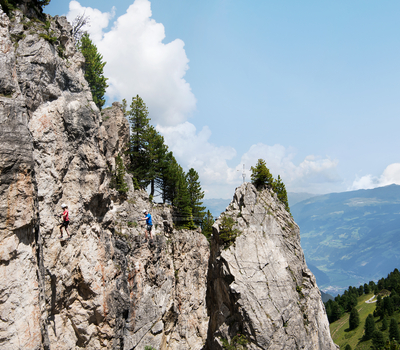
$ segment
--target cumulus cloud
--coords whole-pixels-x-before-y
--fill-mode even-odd
[[[199,174],[202,186],[207,196],[216,197],[229,198],[233,193],[232,188],[238,183],[239,175],[236,170],[229,167],[227,161],[236,156],[236,151],[231,147],[217,146],[209,142],[211,131],[207,126],[203,127],[201,131],[197,132],[196,127],[188,121],[177,126],[171,126],[167,127],[157,126],[157,129],[164,138],[170,149],[179,163],[187,170],[193,167]]]
[[[377,177],[378,176],[373,176],[369,174],[356,179],[349,190],[370,189],[389,185],[394,184],[400,185],[400,163],[393,163],[386,167],[384,171],[381,176]]]
[[[261,143],[250,146],[250,150],[242,156],[242,163],[247,165],[248,179],[250,179],[250,166],[254,166],[259,159],[264,159],[273,176],[276,178],[280,175],[288,191],[295,192],[299,192],[326,193],[328,188],[332,189],[336,187],[342,180],[337,172],[338,160],[333,160],[328,157],[323,158],[319,156],[311,155],[307,156],[300,164],[296,165],[293,161],[296,154],[294,149],[288,148],[278,144],[271,146]]]
[[[180,125],[171,127],[157,127],[157,130],[161,133],[180,164],[187,170],[192,167],[199,173],[202,186],[208,198],[229,198],[233,195],[234,189],[242,183],[243,164],[245,164],[245,171],[246,181],[250,181],[250,167],[255,165],[260,158],[265,160],[269,169],[275,178],[280,175],[284,182],[288,191],[299,192],[326,193],[326,188],[337,186],[342,180],[337,173],[338,161],[327,157],[323,158],[310,155],[297,165],[293,161],[295,151],[278,144],[271,146],[261,143],[253,145],[241,158],[240,162],[234,167],[228,166],[228,161],[234,159],[236,152],[234,148],[216,146],[209,142],[211,134],[210,128],[204,127],[199,133],[193,124],[186,122]]]
[[[140,95],[148,107],[153,124],[176,125],[186,121],[196,107],[196,100],[189,85],[184,79],[188,66],[189,61],[184,50],[184,41],[177,39],[168,43],[163,43],[165,36],[164,26],[152,19],[151,5],[149,0],[135,0],[133,4],[129,6],[125,14],[116,19],[109,31],[103,32],[112,16],[113,10],[109,13],[102,13],[98,10],[80,6],[77,1],[71,1],[68,19],[75,18],[76,14],[84,12],[91,17],[91,26],[87,28],[92,39],[103,56],[105,63],[104,74],[108,79],[107,98],[121,101],[124,97],[129,105],[133,96]]]

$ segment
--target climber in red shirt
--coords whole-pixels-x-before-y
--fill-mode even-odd
[[[66,204],[62,204],[61,207],[64,211],[63,212],[60,216],[62,216],[63,220],[63,221],[60,226],[60,233],[61,235],[59,237],[60,239],[63,238],[62,226],[63,227],[64,227],[67,234],[68,238],[70,238],[70,235],[68,231],[69,219],[69,214],[68,207]]]

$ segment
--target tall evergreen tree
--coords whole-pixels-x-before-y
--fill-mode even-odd
[[[270,172],[266,165],[266,163],[263,159],[259,159],[255,167],[251,167],[252,174],[251,175],[251,181],[257,189],[262,189],[266,187],[271,188],[273,185],[273,177]]]
[[[175,192],[173,202],[174,207],[175,205],[176,214],[175,216],[178,227],[182,227],[192,229],[195,227],[192,217],[191,201],[190,198],[185,174],[180,165],[177,165],[175,172],[176,177]]]
[[[190,197],[193,220],[196,225],[200,225],[204,218],[205,214],[204,209],[205,211],[206,207],[202,206],[202,200],[204,197],[204,193],[201,188],[199,180],[199,176],[197,172],[191,167],[186,175],[186,179],[188,187],[189,197]]]
[[[202,230],[202,234],[209,240],[213,232],[212,227],[215,221],[210,210],[207,210],[207,212],[205,216],[201,225]]]
[[[376,307],[374,311],[374,315],[375,317],[379,317],[383,318],[384,314],[384,306],[383,302],[382,297],[381,295],[378,295],[376,303]]]
[[[381,331],[385,331],[388,327],[388,324],[387,319],[385,316],[382,321]]]
[[[366,319],[365,321],[364,330],[364,339],[367,340],[371,339],[372,335],[375,330],[375,323],[374,318],[372,314],[369,314]]]
[[[388,316],[392,316],[394,311],[394,308],[392,298],[389,296],[388,296],[383,299],[383,303],[384,313],[388,315]]]
[[[372,343],[375,349],[380,350],[378,349],[383,349],[385,345],[384,337],[381,331],[375,330],[372,335]]]
[[[394,318],[392,318],[390,322],[389,329],[389,336],[390,340],[396,339],[394,340],[398,341],[400,340],[400,336],[398,327],[398,323],[396,319]]]
[[[149,173],[151,162],[148,143],[149,139],[149,132],[150,128],[147,108],[143,100],[138,95],[132,99],[132,102],[130,106],[130,110],[126,113],[128,114],[131,127],[131,135],[129,148],[130,162],[130,170],[136,180],[141,188],[145,188],[150,184]]]
[[[126,171],[122,157],[119,154],[115,159],[115,171],[112,175],[111,183],[111,187],[115,188],[120,194],[120,195],[125,196],[127,193],[129,189],[127,184],[124,179]]]
[[[164,143],[163,137],[157,132],[153,126],[149,126],[147,135],[148,137],[147,142],[147,146],[149,161],[149,166],[147,174],[148,181],[150,182],[150,196],[153,197],[155,192],[155,180],[160,171],[160,165],[167,151],[167,147]]]
[[[349,318],[349,325],[350,330],[357,328],[360,322],[359,314],[355,306],[351,310]]]
[[[273,190],[277,195],[278,198],[285,206],[286,211],[290,213],[290,210],[287,196],[287,192],[285,186],[285,185],[280,177],[280,175],[279,174],[277,180],[274,180],[273,183]]]
[[[329,322],[331,323],[339,319],[343,315],[344,311],[337,301],[332,301],[331,308],[331,317],[329,318]]]
[[[104,77],[103,72],[104,67],[107,62],[103,62],[103,56],[98,52],[97,48],[93,43],[90,38],[88,33],[84,33],[82,36],[78,46],[79,49],[85,58],[84,71],[85,78],[88,82],[91,89],[93,100],[100,110],[105,102],[104,96],[106,89],[108,86],[107,81],[108,79]]]
[[[160,165],[160,172],[155,180],[157,188],[160,190],[162,197],[164,203],[172,203],[174,199],[175,195],[176,178],[177,168],[178,164],[172,153],[173,152],[167,152],[163,160]]]
[[[366,283],[364,283],[364,294],[369,294],[370,292],[370,286]]]

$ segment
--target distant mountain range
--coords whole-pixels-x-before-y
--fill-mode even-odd
[[[363,190],[315,196],[294,204],[291,208],[291,212],[300,229],[301,235],[301,244],[306,257],[307,264],[316,277],[319,288],[334,295],[340,293],[349,286],[357,286],[385,276],[400,264],[400,185],[391,185],[369,190]]]
[[[229,205],[232,200],[233,199],[224,199],[220,198],[218,199],[214,198],[212,199],[205,199],[203,200],[203,204],[206,208],[206,210],[210,210],[214,218],[215,218],[219,217],[221,213],[225,211],[226,207]]]

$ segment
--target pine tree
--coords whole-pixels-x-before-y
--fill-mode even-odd
[[[329,322],[331,323],[339,319],[343,315],[344,311],[341,307],[338,302],[334,301],[332,303],[331,319],[330,317]]]
[[[376,307],[374,311],[374,316],[377,317],[381,317],[381,319],[384,315],[384,306],[383,302],[382,297],[381,295],[378,295],[376,305]]]
[[[354,306],[351,310],[349,318],[349,326],[350,330],[357,328],[360,322],[359,314],[356,308]]]
[[[160,171],[158,175],[155,180],[156,186],[160,190],[162,197],[164,203],[172,203],[174,199],[175,193],[176,178],[175,178],[177,170],[176,170],[178,165],[176,160],[171,152],[167,152],[163,160],[160,165]]]
[[[148,111],[146,106],[142,99],[138,95],[132,99],[132,102],[130,106],[130,110],[128,112],[129,119],[131,126],[131,135],[129,148],[130,162],[130,172],[131,172],[141,188],[145,188],[149,185],[150,181],[148,174],[149,172],[151,161],[148,150],[149,132],[150,128],[149,124]]]
[[[155,130],[153,126],[149,127],[147,144],[150,163],[149,162],[149,167],[147,177],[150,182],[150,195],[154,196],[156,188],[158,189],[157,193],[162,195],[162,188],[158,185],[160,185],[160,181],[158,181],[162,176],[163,171],[166,165],[166,160],[168,151],[168,147],[164,144],[164,138]]]
[[[375,330],[372,335],[372,343],[375,349],[383,349],[383,348],[385,345],[384,337],[381,331]]]
[[[272,187],[274,192],[276,193],[278,198],[285,206],[286,211],[290,213],[290,210],[287,196],[287,192],[285,186],[280,177],[280,175],[279,174],[277,180],[274,180],[273,183]]]
[[[388,327],[388,324],[387,319],[385,316],[382,321],[381,331],[385,331]]]
[[[345,348],[345,350],[352,350],[351,346],[348,344],[347,344]]]
[[[199,176],[197,172],[191,167],[186,175],[186,179],[188,187],[189,197],[190,197],[193,220],[196,225],[200,225],[204,218],[205,214],[204,209],[205,211],[206,207],[202,206],[202,200],[204,197],[204,193],[201,188],[199,180]]]
[[[394,309],[392,300],[390,296],[388,296],[383,299],[383,305],[384,313],[388,315],[388,316],[392,316],[394,311]]]
[[[212,227],[215,221],[213,217],[211,212],[208,209],[207,212],[201,224],[202,232],[203,235],[209,240],[213,232]]]
[[[120,194],[120,195],[125,196],[129,189],[127,184],[124,179],[126,171],[125,168],[122,157],[119,154],[115,159],[115,172],[112,176],[111,185],[111,187],[115,188]]]
[[[372,314],[369,314],[366,319],[364,327],[364,340],[368,340],[371,339],[372,335],[375,330],[375,322]]]
[[[191,229],[195,228],[192,216],[191,202],[190,198],[185,174],[181,167],[182,166],[177,165],[175,172],[176,179],[175,188],[175,192],[173,202],[174,207],[175,205],[177,226],[186,228]]]
[[[391,340],[394,339],[397,341],[399,341],[400,340],[400,336],[398,327],[398,323],[396,319],[392,318],[390,322],[389,331],[389,337]]]
[[[364,285],[364,294],[369,294],[370,292],[370,287],[366,282]]]
[[[82,36],[78,46],[79,49],[85,58],[84,71],[85,78],[89,84],[92,94],[93,100],[100,110],[105,102],[104,96],[106,89],[108,86],[107,81],[108,79],[104,77],[103,72],[104,67],[107,62],[103,62],[103,56],[98,52],[96,47],[91,40],[88,33],[84,33]]]
[[[258,189],[262,189],[266,187],[271,188],[273,184],[273,178],[269,170],[266,166],[266,162],[262,159],[259,159],[255,167],[251,167],[252,174],[251,175],[251,181],[256,188]]]

